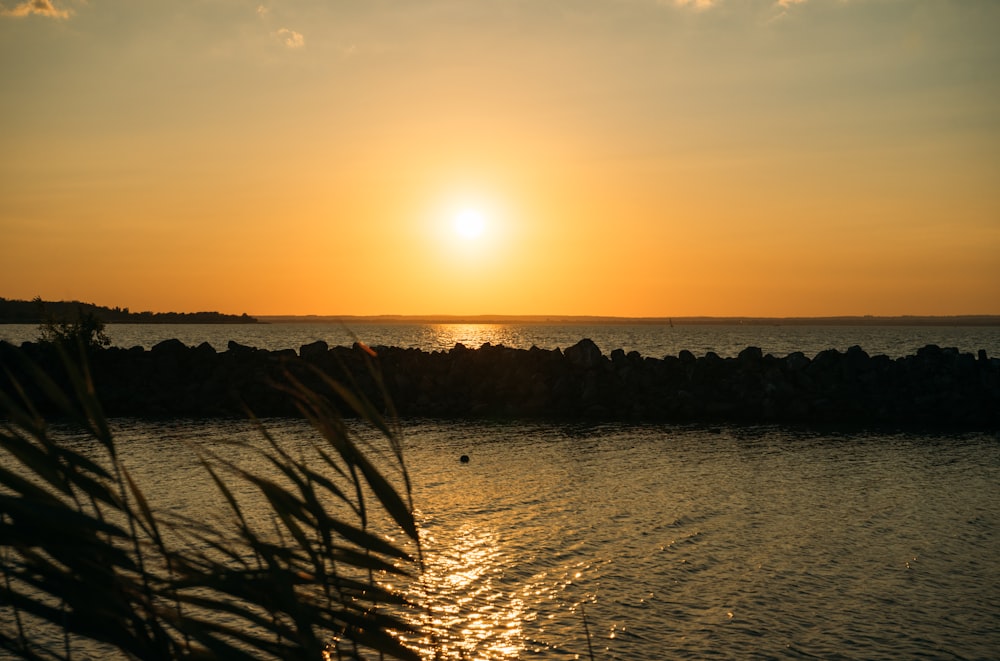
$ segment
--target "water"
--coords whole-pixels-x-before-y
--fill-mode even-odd
[[[294,349],[320,339],[333,346],[350,346],[357,338],[371,345],[417,348],[429,351],[449,350],[458,342],[474,348],[486,343],[526,349],[534,345],[544,349],[567,348],[583,338],[591,338],[606,354],[619,348],[652,357],[675,356],[684,348],[700,356],[711,350],[723,357],[732,357],[748,346],[755,346],[778,357],[800,350],[810,357],[826,349],[844,350],[858,344],[871,355],[885,354],[893,358],[914,353],[928,343],[974,353],[983,348],[992,357],[1000,357],[1000,327],[875,326],[687,325],[676,326],[621,324],[586,325],[498,324],[361,324],[348,327],[337,324],[300,324],[216,325],[109,325],[106,332],[114,345],[123,347],[142,346],[148,348],[163,340],[177,338],[190,347],[207,341],[218,350],[225,350],[229,341],[269,350]],[[36,339],[39,333],[37,325],[0,325],[0,339],[16,344]]]
[[[597,659],[718,658],[991,658],[1000,647],[1000,561],[996,533],[1000,518],[1000,439],[995,435],[835,434],[791,428],[453,423],[423,420],[404,423],[404,440],[429,567],[424,586],[401,586],[430,608],[416,619],[439,639],[443,659],[587,659],[583,604]],[[212,421],[117,421],[120,451],[154,500],[203,518],[219,501],[181,437],[211,447],[221,439],[255,435],[246,422]],[[276,434],[293,442],[309,432],[303,422],[269,421]]]
[[[473,598],[460,620],[443,628],[471,658],[567,657],[586,653],[578,604],[583,602],[601,659],[778,657],[912,658],[922,654],[986,659],[1000,650],[1000,600],[995,581],[1000,565],[997,548],[1000,447],[997,437],[835,436],[776,428],[692,428],[615,426],[589,427],[442,425],[422,424],[408,430],[410,458],[426,528],[448,558],[431,569],[443,575],[434,585],[449,585],[448,576],[475,577],[456,586]],[[450,460],[461,451],[473,458],[467,466]],[[470,630],[469,622],[488,625]]]
[[[1000,437],[995,432],[956,435],[876,432],[836,433],[804,428],[496,423],[410,420],[402,425],[428,570],[423,584],[397,585],[429,608],[412,616],[438,640],[441,659],[588,659],[586,631],[591,633],[596,660],[682,658],[995,658],[1000,647],[1000,543]],[[589,335],[607,352],[618,346],[650,355],[676,354],[680,349],[733,355],[751,343],[777,355],[860,345],[872,354],[904,355],[930,342],[1000,356],[998,328],[785,327],[499,326],[393,326],[355,328],[366,342],[436,349],[483,342],[566,347]],[[220,501],[187,442],[222,452],[224,440],[257,436],[250,423],[227,420],[114,421],[122,455],[154,503],[205,520]],[[294,347],[318,339],[342,345],[334,326],[112,326],[115,342],[148,346],[168,337],[223,347],[228,339],[269,348]],[[271,420],[266,423],[283,443],[296,444],[310,432],[301,420]]]

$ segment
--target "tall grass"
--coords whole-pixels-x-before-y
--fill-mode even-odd
[[[10,371],[11,392],[0,394],[0,648],[26,659],[69,659],[95,648],[111,648],[136,659],[209,658],[349,659],[380,658],[418,659],[417,653],[400,643],[400,635],[415,634],[404,610],[415,607],[375,579],[389,575],[411,576],[421,570],[419,542],[398,434],[368,402],[323,373],[311,375],[380,430],[391,453],[380,452],[358,442],[342,422],[333,403],[288,372],[279,385],[316,430],[309,456],[291,456],[262,424],[263,447],[255,450],[269,467],[267,474],[248,471],[220,456],[204,453],[200,459],[229,515],[225,526],[162,513],[161,503],[149,502],[123,462],[92,385],[82,343],[78,354],[59,343],[65,371],[58,381],[31,363],[20,369],[94,445],[94,451],[85,453],[64,442],[38,412]],[[248,515],[241,492],[254,491],[268,507],[268,525],[254,524],[262,518]],[[372,529],[375,518],[392,529]]]

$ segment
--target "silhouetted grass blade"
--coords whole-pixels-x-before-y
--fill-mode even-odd
[[[271,452],[256,450],[268,471],[257,473],[201,451],[198,458],[225,502],[229,516],[217,521],[192,521],[182,516],[163,517],[119,459],[115,440],[97,397],[86,360],[88,345],[79,345],[79,357],[71,355],[62,339],[56,349],[62,359],[62,372],[55,378],[33,364],[23,366],[36,391],[83,429],[87,437],[105,451],[102,460],[80,449],[69,449],[50,431],[21,385],[9,379],[20,402],[0,391],[0,405],[7,420],[0,430],[0,557],[4,578],[0,594],[14,616],[0,623],[0,646],[23,658],[70,658],[82,638],[108,644],[135,658],[317,658],[326,652],[333,658],[362,658],[368,653],[412,660],[419,657],[395,635],[412,629],[399,614],[411,605],[402,595],[378,585],[375,575],[409,575],[410,554],[370,529],[364,492],[373,494],[391,529],[418,540],[412,512],[391,483],[355,441],[329,402],[294,379],[283,387],[323,439],[308,441],[315,457],[294,457],[256,420]],[[398,440],[368,401],[333,386],[330,390],[369,419],[385,436],[405,476]],[[249,486],[263,497],[264,519],[276,522],[274,531],[255,530],[250,521],[262,521],[259,509],[249,518],[232,484]],[[65,633],[60,643],[40,643],[32,637],[41,622]]]

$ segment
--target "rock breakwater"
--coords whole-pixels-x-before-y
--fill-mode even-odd
[[[452,418],[565,418],[689,422],[881,424],[995,429],[1000,427],[1000,359],[929,345],[906,357],[871,356],[855,345],[844,352],[832,349],[810,357],[798,352],[779,358],[750,346],[733,359],[710,353],[698,357],[688,351],[658,359],[616,349],[606,356],[592,341],[586,339],[564,350],[518,349],[487,344],[473,350],[460,344],[445,353],[390,347],[329,347],[321,340],[295,350],[265,351],[231,342],[223,352],[206,343],[192,348],[172,339],[148,349],[96,348],[89,359],[97,394],[109,416],[243,416],[248,410],[259,416],[298,416],[285,394],[274,386],[292,376],[343,405],[320,377],[321,372],[368,396],[382,410],[390,400],[400,416]],[[24,384],[32,381],[24,366],[27,359],[58,375],[59,359],[47,344],[25,343],[18,347],[0,341],[0,389],[13,397],[11,377]],[[28,389],[31,399],[46,409],[47,396],[39,389]]]

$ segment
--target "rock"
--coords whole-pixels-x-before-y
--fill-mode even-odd
[[[155,355],[171,354],[176,355],[188,352],[188,347],[179,340],[177,339],[168,339],[158,343],[151,348],[151,353]]]
[[[299,350],[299,356],[304,360],[312,362],[325,358],[329,349],[328,344],[322,340],[318,340],[309,344],[302,345]]]
[[[606,358],[591,340],[583,340],[563,351],[485,345],[475,350],[459,345],[447,352],[387,347],[369,348],[328,347],[323,341],[305,345],[298,350],[266,351],[230,342],[227,351],[219,354],[207,343],[191,349],[175,339],[149,349],[98,349],[90,356],[95,387],[110,416],[190,416],[245,415],[244,402],[255,415],[298,415],[286,396],[272,386],[289,372],[348,416],[354,413],[307,363],[357,390],[382,410],[390,399],[402,416],[457,417],[555,417],[688,422],[818,422],[1000,428],[1000,359],[932,346],[895,360],[883,355],[871,357],[860,347],[822,351],[811,361],[799,351],[782,358],[762,355],[760,348],[748,347],[735,358],[722,358],[711,351],[699,358],[687,350],[659,359],[617,349]],[[25,365],[28,359],[58,377],[58,356],[46,345],[26,343],[19,347],[0,341],[0,392],[18,398],[12,379],[31,384]],[[29,386],[28,398],[50,413],[55,406],[39,388]]]
[[[786,357],[784,361],[785,365],[790,372],[797,372],[805,368],[809,365],[810,361],[802,352],[793,352]]]
[[[585,369],[593,369],[601,365],[605,358],[595,343],[589,339],[583,339],[576,344],[566,349],[563,353],[569,364],[575,367]]]
[[[927,345],[917,350],[916,356],[919,358],[939,358],[943,353],[942,349],[938,345],[930,344],[932,345]]]
[[[253,347],[242,345],[234,341],[230,340],[227,345],[227,349],[230,353],[235,354],[244,354],[253,353],[257,351],[257,349]]]
[[[205,341],[198,345],[195,350],[199,355],[206,356],[210,354],[213,355],[217,353],[215,349],[209,342]]]

